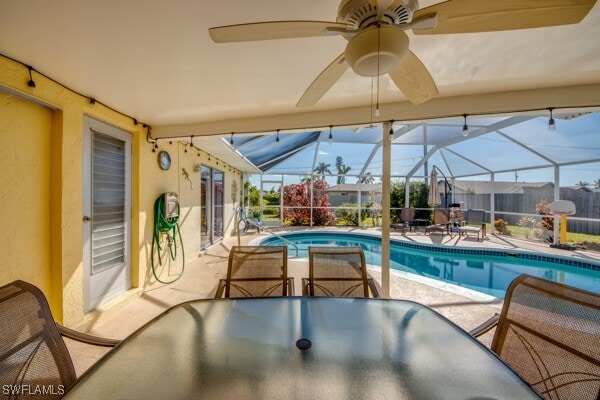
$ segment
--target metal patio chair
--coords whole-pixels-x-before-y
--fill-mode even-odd
[[[491,349],[546,399],[583,399],[598,400],[600,396],[600,295],[561,284],[524,274],[516,278],[508,288],[502,312],[470,332],[475,336],[479,336],[496,326]]]
[[[309,246],[309,278],[303,278],[303,295],[308,296],[357,297],[369,297],[369,292],[374,299],[381,297],[373,279],[368,277],[364,253],[361,247],[319,247]]]
[[[429,233],[431,234],[437,232],[441,233],[443,235],[445,231],[447,234],[451,234],[450,229],[450,209],[434,208],[434,214],[433,223],[425,228],[425,234]]]
[[[403,233],[407,228],[411,229],[414,225],[415,209],[413,208],[402,208],[400,216],[400,222],[392,223],[390,225],[391,228],[397,230],[402,230]]]
[[[477,209],[470,209],[466,211],[464,225],[458,228],[459,236],[464,234],[466,238],[469,233],[477,234],[477,241],[479,241],[480,234],[482,240],[486,237],[485,218],[485,210]]]
[[[10,391],[25,387],[32,388],[44,388],[52,395],[42,398],[61,398],[70,388],[77,378],[73,363],[62,336],[89,344],[112,347],[118,344],[118,340],[106,339],[81,333],[57,324],[53,318],[47,301],[41,290],[31,284],[18,280],[0,288],[0,383],[8,386]],[[28,398],[28,393],[21,393],[13,398]]]
[[[280,296],[289,296],[294,295],[294,283],[293,278],[287,276],[287,246],[233,246],[230,252],[228,262],[227,279],[220,279],[215,298],[263,297]]]

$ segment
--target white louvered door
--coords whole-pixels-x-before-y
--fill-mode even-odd
[[[84,124],[84,212],[83,218],[84,234],[84,255],[86,312],[94,309],[103,303],[126,291],[130,286],[129,240],[130,234],[130,177],[131,139],[130,135],[113,127],[86,117]]]

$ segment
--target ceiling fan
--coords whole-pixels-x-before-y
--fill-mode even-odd
[[[439,95],[438,89],[428,70],[415,54],[409,50],[409,39],[405,31],[411,29],[414,34],[447,34],[500,31],[543,27],[578,23],[584,18],[595,4],[597,0],[448,0],[419,10],[418,0],[342,0],[339,7],[336,22],[316,21],[271,21],[215,27],[209,29],[210,37],[217,43],[339,35],[348,40],[345,51],[323,70],[308,88],[297,103],[297,107],[308,107],[314,105],[336,82],[350,66],[357,75],[372,77],[388,74],[396,85],[413,104],[419,104]]]

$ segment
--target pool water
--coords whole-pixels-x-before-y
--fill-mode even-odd
[[[495,249],[453,248],[441,246],[417,244],[391,240],[390,267],[394,269],[432,278],[471,289],[500,298],[504,298],[506,290],[512,280],[523,273],[566,284],[600,294],[600,263],[564,257],[548,256],[536,253]],[[298,246],[298,257],[308,257],[308,246],[361,246],[364,252],[367,264],[381,266],[381,237],[363,234],[327,232],[300,232],[280,235]],[[261,241],[261,245],[286,245],[281,239],[271,236]],[[296,257],[296,248],[288,244],[288,257]]]

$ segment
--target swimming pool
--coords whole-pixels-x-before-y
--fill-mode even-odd
[[[471,289],[503,299],[509,283],[520,274],[525,273],[594,292],[600,294],[600,263],[570,257],[548,256],[543,254],[523,251],[439,246],[407,242],[391,239],[390,267],[394,269],[432,278]],[[374,235],[356,233],[321,231],[304,232],[284,233],[280,235],[297,245],[299,249],[299,257],[308,257],[308,246],[359,246],[363,248],[367,264],[381,266],[381,237]],[[261,241],[260,245],[284,245],[283,240],[271,235]],[[296,257],[296,248],[289,246],[288,257]]]

